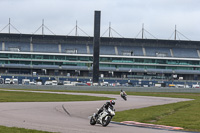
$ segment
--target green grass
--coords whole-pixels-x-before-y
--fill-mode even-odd
[[[49,132],[43,131],[33,130],[21,128],[11,127],[0,126],[0,133],[51,133]]]
[[[24,92],[20,92],[4,91],[0,91],[0,102],[55,102],[72,101],[90,101],[105,100],[109,100],[112,98],[102,97],[88,96],[80,95],[76,95],[58,94],[40,93]]]

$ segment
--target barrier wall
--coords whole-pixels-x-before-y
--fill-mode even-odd
[[[43,86],[37,85],[0,85],[0,88],[15,89],[24,89],[43,90],[71,90],[78,91],[76,90],[85,91],[119,91],[119,94],[121,89],[125,90],[127,92],[170,92],[191,93],[200,93],[200,88],[171,88],[167,87],[163,88],[149,87],[114,87],[90,86],[67,86],[61,85],[53,86],[41,85]]]

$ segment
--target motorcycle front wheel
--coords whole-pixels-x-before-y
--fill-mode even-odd
[[[93,125],[97,124],[96,123],[96,121],[93,116],[92,116],[90,120],[90,124]]]
[[[125,96],[124,98],[125,102],[127,99]]]
[[[105,118],[106,118],[105,116],[102,120],[102,126],[104,126],[104,127],[108,125],[110,123],[111,119],[110,115],[109,117],[108,115],[106,120]]]

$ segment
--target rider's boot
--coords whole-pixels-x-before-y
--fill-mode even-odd
[[[98,117],[98,113],[96,113],[94,117],[97,118]]]

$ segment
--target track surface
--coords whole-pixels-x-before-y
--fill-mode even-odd
[[[103,127],[99,125],[90,126],[89,122],[89,118],[87,118],[97,111],[96,108],[100,108],[106,101],[90,101],[88,102],[82,101],[80,102],[23,102],[11,103],[13,102],[5,103],[0,103],[0,125],[25,128],[32,129],[48,131],[52,132],[71,133],[131,133],[167,133],[182,132],[180,131],[174,131],[162,130],[146,128],[137,127],[114,124],[110,123],[107,127]],[[48,93],[70,94],[77,95],[105,96],[115,98],[117,99],[115,107],[116,111],[120,111],[130,109],[146,107],[156,105],[166,104],[171,103],[189,100],[189,99],[168,98],[158,97],[134,96],[128,96],[128,101],[124,101],[117,95],[96,94],[76,93],[54,92],[50,92]],[[36,90],[31,92],[37,92]],[[66,111],[69,113],[67,115]],[[49,92],[45,92],[43,93],[47,93]],[[44,92],[39,92],[40,93]]]

